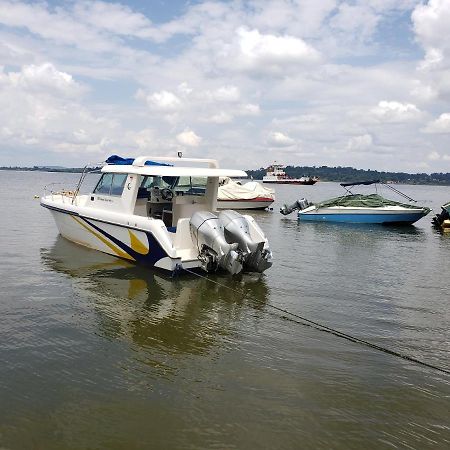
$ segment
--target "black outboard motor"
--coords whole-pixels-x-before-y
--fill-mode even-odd
[[[296,210],[303,210],[312,205],[312,203],[308,202],[309,201],[304,198],[301,199],[296,201],[293,204],[289,205],[284,204],[282,208],[280,208],[280,213],[284,215],[287,215],[291,213]]]
[[[442,211],[438,214],[435,215],[432,220],[433,226],[437,228],[441,228],[445,220],[450,220],[450,215],[448,211],[444,208],[442,208]]]

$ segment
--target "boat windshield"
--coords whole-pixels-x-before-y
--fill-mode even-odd
[[[177,194],[186,195],[193,195],[204,196],[206,193],[207,177],[198,177],[182,176],[177,178],[176,182],[173,184],[172,188]]]
[[[95,193],[105,195],[118,196],[122,195],[126,179],[127,179],[127,174],[114,173],[104,173],[101,177],[93,191]]]
[[[138,192],[138,198],[147,198],[150,188],[157,187],[161,189],[166,188],[171,188],[176,181],[178,177],[162,176],[164,177],[158,176],[143,176]]]

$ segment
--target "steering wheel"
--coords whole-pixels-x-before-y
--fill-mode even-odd
[[[174,194],[172,190],[167,188],[163,188],[165,189],[161,189],[160,193],[162,198],[163,199],[167,201],[172,201]]]

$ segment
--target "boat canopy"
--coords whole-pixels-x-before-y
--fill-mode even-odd
[[[117,155],[112,155],[106,159],[105,163],[111,165],[132,165],[136,159],[132,158],[124,158]],[[153,166],[172,166],[172,164],[165,163],[156,161],[146,160],[148,161],[145,161],[144,165]]]
[[[373,180],[369,181],[362,181],[347,183],[340,183],[341,186],[344,187],[359,185],[370,185],[380,183],[380,180]]]
[[[316,204],[317,207],[351,207],[358,208],[362,207],[367,208],[373,208],[391,206],[399,206],[411,209],[417,209],[417,206],[409,204],[398,202],[384,198],[377,194],[364,195],[360,194],[355,194],[353,195],[347,195],[327,200]],[[428,208],[422,208],[428,210],[427,214],[431,210]]]
[[[248,174],[244,171],[240,170],[200,167],[180,167],[163,165],[165,166],[154,166],[116,165],[106,165],[101,170],[101,172],[138,174],[152,176],[166,176],[179,177],[183,176],[194,177],[223,177],[246,178]]]

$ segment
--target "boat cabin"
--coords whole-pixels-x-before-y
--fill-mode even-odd
[[[217,194],[219,183],[219,177],[245,177],[246,173],[240,170],[219,169],[215,160],[207,159],[181,158],[165,158],[144,156],[131,160],[125,160],[127,164],[107,164],[101,170],[102,174],[91,195],[87,198],[84,206],[127,214],[162,220],[167,227],[176,227],[178,219],[190,217],[197,211],[217,211]],[[186,166],[188,164],[196,164],[192,167]],[[175,164],[183,164],[182,167]],[[198,167],[203,165],[208,167]]]

